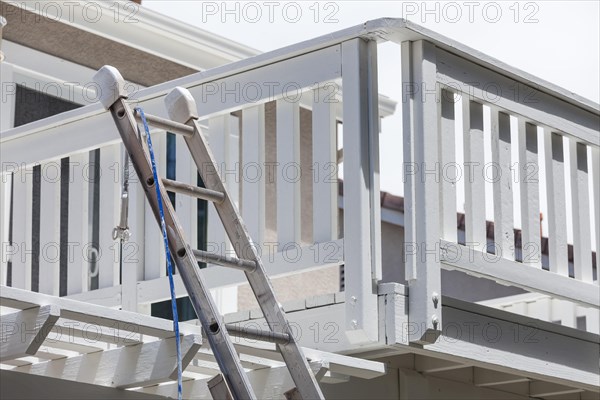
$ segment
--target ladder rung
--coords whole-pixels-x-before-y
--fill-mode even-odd
[[[148,124],[155,127],[166,130],[172,133],[179,134],[189,137],[193,136],[195,132],[194,128],[190,126],[160,117],[148,114],[145,114],[145,117]],[[141,122],[141,117],[137,110],[134,110],[134,115],[136,119]]]
[[[246,272],[254,272],[256,269],[256,263],[250,260],[246,260],[215,254],[200,250],[194,248],[193,253],[198,261],[210,263],[224,266],[242,270]]]
[[[163,177],[162,182],[165,188],[169,191],[183,194],[218,203],[222,203],[225,198],[224,194],[220,192],[195,186],[188,184],[164,178]]]
[[[253,340],[258,340],[272,343],[281,344],[286,344],[290,342],[290,338],[288,334],[284,333],[275,332],[269,331],[264,331],[259,329],[248,327],[241,327],[236,325],[230,324],[226,324],[227,332],[232,336],[240,337]]]

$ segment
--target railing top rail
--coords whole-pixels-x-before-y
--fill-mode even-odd
[[[432,42],[437,46],[524,84],[528,85],[600,117],[600,105],[592,101],[551,83],[508,65],[483,53],[412,22],[399,18],[381,18],[358,25],[242,60],[173,80],[141,90],[133,97],[138,101],[142,102],[163,97],[175,86],[190,88],[230,76],[235,75],[270,64],[328,47],[359,37],[380,41],[392,41],[398,44],[405,41],[426,40]],[[99,104],[93,104],[84,107],[2,132],[0,136],[0,143],[5,142],[35,132],[105,112]]]

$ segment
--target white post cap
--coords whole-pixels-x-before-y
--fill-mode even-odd
[[[187,88],[175,87],[165,98],[165,103],[170,119],[176,122],[186,123],[191,119],[198,119],[198,114],[195,100]]]
[[[109,109],[118,99],[128,97],[125,88],[125,82],[119,71],[114,67],[105,64],[94,76],[93,79],[99,86],[99,100],[103,105],[105,109]]]

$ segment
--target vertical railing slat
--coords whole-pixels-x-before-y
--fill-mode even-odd
[[[455,140],[456,134],[455,130],[454,93],[446,90],[442,90],[441,95],[440,156],[441,156],[440,165],[441,180],[440,191],[440,208],[442,226],[441,233],[443,239],[455,243],[457,242],[457,216],[456,183],[460,173],[456,163],[455,150]]]
[[[338,195],[337,174],[337,149],[335,104],[330,98],[330,94],[325,90],[319,88],[314,91],[314,99],[312,113],[312,128],[313,182],[313,241],[317,243],[336,239],[338,235],[338,210],[337,199]]]
[[[596,245],[595,249],[596,257],[596,268],[597,274],[595,283],[600,284],[600,147],[591,147],[592,163],[592,178],[595,220],[595,233]],[[596,334],[598,329],[598,325],[596,325]]]
[[[492,108],[491,113],[491,128],[492,162],[498,175],[494,176],[493,185],[494,215],[494,231],[495,253],[506,259],[514,260],[514,232],[513,209],[513,188],[512,175],[510,170],[511,166],[511,142],[510,119],[509,115]]]
[[[585,282],[592,282],[591,230],[590,221],[589,188],[588,175],[587,148],[585,144],[577,143],[573,140],[570,140],[570,170],[573,219],[574,277]]]
[[[185,236],[186,241],[193,244],[197,243],[197,199],[187,195],[181,194],[175,194],[175,209]],[[192,161],[191,156],[184,139],[181,135],[176,135],[176,180],[196,186],[197,182],[197,169]]]
[[[229,114],[212,117],[209,121],[208,139],[209,145],[215,159],[217,172],[228,187],[228,180],[233,179],[233,176],[227,176],[226,171],[232,168],[229,161],[229,155],[228,151],[230,135],[230,118]],[[208,207],[207,246],[208,251],[232,256],[232,245],[228,238],[218,214],[212,202]]]
[[[266,218],[265,197],[266,168],[265,161],[265,112],[263,104],[244,109],[242,113],[242,190],[241,209],[242,215],[251,239],[261,247],[264,243]]]
[[[410,97],[409,106],[404,108],[404,146],[412,146],[411,150],[405,152],[405,175],[409,167],[409,179],[405,187],[405,195],[411,196],[410,208],[405,214],[412,214],[410,241],[405,246],[405,253],[414,271],[407,276],[412,278],[409,282],[409,323],[418,328],[408,333],[408,341],[424,344],[434,342],[437,338],[442,326],[441,303],[441,267],[438,253],[440,234],[439,184],[435,173],[439,160],[439,127],[438,98],[436,74],[436,50],[433,44],[423,41],[403,43],[403,81],[404,93]],[[407,245],[413,247],[409,253]],[[357,217],[351,214],[350,219]],[[404,97],[405,104],[408,99]]]
[[[145,238],[144,255],[144,279],[147,280],[155,279],[166,275],[166,258],[160,226],[157,224],[156,219],[148,202],[144,201]],[[166,134],[161,132],[152,135],[152,141],[158,175],[166,178],[167,159],[166,147]]]
[[[568,255],[567,232],[565,228],[567,226],[565,192],[564,193],[565,183],[564,154],[563,143],[563,136],[546,129],[544,136],[545,154],[546,176],[546,190],[548,209],[548,243],[549,271],[568,277]]]
[[[485,202],[485,183],[483,179],[484,157],[483,108],[482,104],[470,100],[463,93],[463,112],[465,183],[465,230],[466,244],[469,246],[474,246],[481,251],[485,251],[487,242],[486,227]]]
[[[9,245],[9,239],[10,201],[12,182],[12,174],[8,172],[0,174],[0,285],[7,285],[7,270],[10,250]]]
[[[111,287],[119,283],[119,256],[118,243],[112,239],[112,235],[113,229],[117,226],[119,218],[121,185],[122,185],[122,166],[120,144],[114,144],[100,149],[100,159],[99,163],[100,169],[99,195],[100,199],[99,206],[99,241],[100,257],[98,261],[99,268],[98,285],[99,288]]]
[[[69,197],[68,240],[70,249],[67,264],[67,295],[77,294],[88,290],[88,273],[89,261],[87,250],[90,244],[89,237],[89,179],[86,173],[89,167],[89,154],[88,152],[70,156]]]
[[[300,156],[300,135],[299,102],[282,99],[276,101],[276,126],[277,168],[276,181],[277,203],[277,232],[279,249],[283,248],[290,243],[301,243],[301,208]]]
[[[540,223],[539,178],[537,139],[537,127],[527,122],[523,119],[519,117],[518,124],[519,163],[520,200],[522,239],[521,243],[522,255],[522,263],[541,268],[541,246]]]
[[[39,238],[40,242],[39,271],[39,292],[56,296],[59,296],[59,272],[60,250],[60,198],[61,166],[60,161],[54,161],[41,165],[40,206],[40,227]]]
[[[31,167],[23,167],[13,174],[12,217],[12,248],[11,262],[12,266],[11,271],[11,286],[17,288],[31,290],[32,241],[32,226],[33,172]]]
[[[129,198],[128,223],[130,236],[128,241],[123,244],[121,249],[122,271],[122,287],[121,306],[122,310],[137,312],[138,308],[137,297],[138,299],[137,283],[144,279],[144,258],[145,252],[144,223],[144,209],[146,202],[146,198],[132,163],[129,158],[129,179],[128,194]],[[123,160],[126,151],[124,147],[121,148],[121,159]],[[155,220],[150,220],[149,223],[155,224]]]

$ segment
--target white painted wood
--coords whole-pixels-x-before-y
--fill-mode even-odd
[[[570,169],[572,208],[573,234],[574,270],[574,274],[575,278],[586,282],[593,282],[592,269],[591,237],[588,172],[587,151],[586,145],[569,140],[570,162]]]
[[[10,360],[35,354],[44,341],[50,330],[60,316],[60,309],[53,305],[46,305],[41,307],[36,307],[25,310],[3,315],[1,324],[2,339],[0,342],[0,361]]]
[[[562,327],[537,321],[532,327],[532,321],[526,317],[516,316],[500,311],[486,312],[484,307],[447,298],[444,306],[445,319],[461,329],[448,329],[438,341],[424,349],[411,349],[417,354],[426,354],[452,361],[536,379],[549,380],[557,383],[588,390],[597,391],[597,351],[598,345],[594,336],[566,334],[572,330],[561,331]],[[535,271],[542,272],[534,267],[521,266]],[[580,356],[573,357],[574,353]]]
[[[596,105],[596,111],[585,111],[549,94],[544,90],[539,89],[548,87],[548,83],[538,86],[520,82],[518,77],[509,78],[502,74],[452,54],[446,50],[438,49],[437,56],[439,61],[438,66],[437,77],[440,83],[469,94],[471,98],[484,103],[492,103],[496,106],[514,115],[521,115],[544,126],[548,126],[558,131],[564,132],[585,142],[599,146],[597,129],[599,118]]]
[[[39,292],[59,296],[60,234],[60,213],[61,171],[61,161],[57,160],[52,162],[41,164],[40,202],[39,263]]]
[[[3,161],[3,168],[16,164],[30,167],[35,164],[64,157],[71,154],[119,142],[118,130],[104,128],[114,126],[112,118],[107,112],[103,112],[101,104],[95,104],[28,124],[3,132],[0,142],[0,157]],[[55,145],[60,142],[60,146]]]
[[[455,117],[454,113],[455,97],[454,93],[446,90],[441,90],[441,99],[440,143],[440,181],[441,179],[440,192],[441,237],[449,241],[457,242],[457,215],[456,192],[456,184],[462,175],[461,168],[456,164],[455,135]]]
[[[197,248],[197,227],[198,221],[197,214],[197,199],[187,195],[177,193],[175,196],[175,209],[187,242],[191,244],[192,248]],[[198,173],[195,165],[192,161],[191,156],[187,147],[184,137],[180,135],[176,135],[176,180],[196,186]]]
[[[369,40],[366,47],[366,69],[366,76],[365,78],[367,89],[365,96],[368,103],[367,111],[362,111],[368,116],[369,148],[369,159],[370,183],[369,189],[371,216],[370,215],[371,230],[371,278],[373,282],[379,282],[382,278],[382,248],[381,225],[381,206],[380,175],[379,138],[381,130],[381,124],[379,112],[378,65],[377,44],[375,41]]]
[[[173,336],[173,327],[171,321],[159,318],[152,317],[138,313],[112,309],[104,306],[74,300],[64,297],[57,297],[10,287],[2,287],[0,294],[0,305],[18,309],[27,309],[44,305],[55,305],[60,308],[60,316],[65,319],[81,322],[87,324],[118,328],[130,332],[160,338],[168,338]],[[180,332],[185,335],[192,334],[197,336],[200,332],[200,327],[183,323],[180,327]]]
[[[100,179],[99,188],[100,192],[99,213],[99,251],[100,251],[98,263],[98,287],[101,288],[112,286],[119,284],[119,251],[118,242],[114,241],[112,237],[112,233],[119,220],[120,200],[122,177],[121,145],[115,144],[100,149],[100,158],[99,162],[100,170]]]
[[[509,260],[514,260],[514,232],[513,209],[513,183],[511,171],[511,143],[510,120],[509,115],[492,108],[491,111],[491,128],[492,162],[493,168],[496,174],[493,179],[494,221],[494,240],[496,249],[496,253]]]
[[[313,241],[317,243],[337,239],[338,235],[338,210],[337,206],[338,188],[338,182],[336,111],[337,100],[330,98],[331,94],[321,86],[313,91],[312,128],[313,196]]]
[[[373,281],[377,276],[377,265],[381,262],[377,258],[379,251],[372,246],[373,235],[377,235],[371,224],[372,219],[379,220],[378,208],[373,204],[370,190],[377,182],[375,176],[378,172],[378,166],[372,158],[370,151],[371,135],[378,135],[378,130],[373,131],[370,111],[371,91],[376,91],[377,86],[368,71],[372,66],[369,60],[369,50],[366,42],[359,39],[343,43],[342,48],[344,70],[343,75],[343,86],[344,90],[343,107],[344,124],[343,129],[344,161],[344,241],[353,245],[345,249],[345,289],[347,298],[352,300],[346,303],[346,333],[352,342],[358,343],[378,339],[377,310],[377,297],[373,292]]]
[[[595,244],[596,260],[597,265],[600,264],[600,147],[594,147],[591,148],[592,174],[592,182],[594,199],[595,227],[595,232],[596,240]],[[597,282],[600,282],[600,277],[597,276]]]
[[[77,294],[88,290],[88,281],[89,259],[87,251],[90,242],[89,231],[89,192],[90,181],[89,177],[90,165],[89,152],[69,156],[69,162],[70,172],[69,176],[68,235],[68,246],[69,250],[67,264],[67,295]]]
[[[403,158],[405,167],[403,172],[404,194],[404,224],[405,243],[410,245],[416,243],[416,213],[414,212],[416,204],[415,194],[416,176],[415,170],[416,164],[414,164],[415,157],[414,153],[416,141],[414,126],[414,92],[415,88],[414,84],[402,84],[403,144]],[[401,44],[401,68],[402,82],[410,83],[413,79],[412,52],[412,45],[409,41]],[[405,279],[409,282],[417,278],[417,270],[416,257],[408,255],[405,259]],[[412,169],[409,174],[407,168]]]
[[[13,189],[12,212],[13,221],[11,258],[12,268],[12,286],[18,288],[31,290],[31,265],[33,248],[31,243],[32,235],[31,227],[33,204],[33,168],[23,167],[13,174]]]
[[[0,174],[0,285],[6,285],[7,281],[7,272],[10,248],[9,233],[10,210],[12,194],[12,173]]]
[[[264,240],[266,219],[265,200],[266,167],[265,162],[265,116],[264,105],[259,105],[244,109],[242,113],[242,162],[241,166],[242,188],[241,212],[250,236],[254,242],[262,246]]]
[[[546,129],[544,135],[546,174],[546,192],[548,208],[548,245],[549,267],[550,271],[564,276],[568,276],[568,255],[566,206],[565,191],[565,174],[563,140],[563,136]]]
[[[471,249],[465,246],[441,240],[441,260],[445,269],[457,269],[473,275],[487,278],[525,289],[546,294],[550,296],[576,302],[588,307],[590,306],[597,307],[600,302],[600,294],[595,285],[577,280],[572,279],[531,266],[496,257],[478,250]]]
[[[583,390],[581,389],[566,386],[551,382],[541,381],[532,381],[529,386],[530,390],[529,395],[534,398],[544,397],[551,396],[557,396],[583,392]]]
[[[529,379],[525,377],[482,368],[474,367],[473,374],[473,385],[480,387],[485,387],[509,384],[529,381]]]
[[[301,176],[302,172],[300,161],[300,110],[298,102],[286,99],[276,101],[276,123],[277,165],[276,169],[277,213],[277,238],[279,251],[289,245],[301,243]]]
[[[87,291],[67,296],[67,298],[78,301],[101,305],[105,307],[119,307],[122,303],[122,294],[123,290],[121,285],[117,285],[104,288]],[[87,286],[88,282],[85,283]]]
[[[227,114],[211,118],[209,121],[208,138],[209,145],[216,162],[216,172],[224,182],[227,188],[229,185],[228,180],[234,180],[236,176],[234,169],[230,162],[229,156],[230,136],[230,116]],[[212,202],[208,207],[207,236],[207,251],[213,253],[235,256],[232,246],[217,212]],[[223,270],[221,266],[216,268]]]
[[[14,72],[15,66],[12,64],[5,61],[0,64],[0,85],[2,85],[4,97],[0,103],[0,112],[2,116],[0,120],[0,131],[4,132],[14,127],[15,106],[16,100],[16,81],[14,77]],[[2,156],[3,162],[7,161]]]
[[[144,218],[146,199],[133,165],[129,159],[129,197],[128,224],[130,235],[129,240],[122,245],[121,252],[122,274],[121,297],[121,309],[129,311],[137,311],[137,282],[144,279],[145,233],[145,223]],[[123,146],[121,150],[121,159],[123,159],[126,151]],[[149,223],[154,223],[154,220],[150,220]]]
[[[414,362],[414,367],[416,371],[427,374],[428,373],[433,373],[446,371],[468,367],[464,364],[437,358],[423,356],[419,355],[415,355]]]
[[[465,187],[465,226],[466,244],[478,247],[485,245],[487,241],[486,228],[485,201],[485,182],[483,178],[484,158],[483,108],[481,103],[470,101],[465,93],[462,97],[463,117],[463,132]]]
[[[284,392],[293,387],[294,383],[286,367],[281,367],[267,368],[256,370],[248,371],[248,378],[254,389],[258,399],[275,399],[284,398]],[[198,399],[213,399],[208,386],[209,379],[197,379],[183,382],[183,398]],[[158,386],[146,387],[136,390],[140,392],[174,398],[177,396],[177,383],[169,383]],[[324,373],[328,367],[326,363],[319,361],[314,361],[309,364],[313,372],[318,377]],[[214,397],[221,399],[226,397]]]
[[[558,299],[552,299],[551,306],[551,322],[560,321],[560,324],[571,328],[576,328],[576,319],[574,303]]]
[[[166,276],[166,257],[162,235],[160,227],[154,215],[150,206],[144,196],[144,207],[145,211],[144,216],[145,226],[144,267],[144,279],[147,280]],[[152,135],[152,141],[158,175],[162,177],[166,177],[166,134],[161,133]]]
[[[173,379],[177,374],[177,360],[175,346],[175,337],[152,342],[122,347],[116,349],[82,355],[61,360],[51,361],[20,367],[16,371],[55,378],[118,388],[122,389],[161,383]],[[200,345],[200,338],[195,335],[183,336],[181,341],[182,361],[182,367],[187,366]]]
[[[439,259],[436,255],[440,236],[439,196],[440,192],[436,174],[439,160],[439,121],[437,96],[435,47],[428,42],[419,41],[412,43],[408,54],[412,64],[403,66],[411,69],[407,72],[409,79],[403,84],[413,86],[411,91],[413,114],[404,116],[405,122],[404,134],[408,141],[412,140],[412,150],[405,153],[405,164],[413,167],[415,175],[405,189],[405,193],[414,192],[411,202],[412,210],[406,211],[414,214],[411,227],[414,231],[414,237],[408,236],[413,249],[405,248],[407,257],[412,258],[410,264],[416,273],[409,282],[410,287],[409,306],[409,320],[420,328],[410,332],[410,342],[425,343],[434,341],[441,328],[442,318],[440,306],[441,300],[433,301],[434,293],[441,294],[441,274],[439,264]],[[410,144],[405,139],[405,146]],[[357,218],[351,214],[349,218]]]
[[[527,122],[522,118],[518,118],[518,125],[519,174],[520,192],[521,225],[522,235],[522,252],[523,264],[529,265],[541,268],[541,234],[539,195],[539,172],[537,142],[537,127]]]
[[[262,259],[267,275],[271,278],[280,277],[329,266],[344,264],[344,239],[339,239],[336,241],[328,242],[296,248],[291,248],[282,252],[271,252]],[[146,303],[170,299],[169,288],[167,277],[157,279],[140,282],[138,286],[138,303]],[[235,270],[216,267],[203,270],[202,274],[208,287],[212,289],[224,286],[235,285],[246,282],[244,275]],[[185,290],[180,278],[177,275],[174,281],[177,294]],[[269,246],[275,246],[272,242]]]

